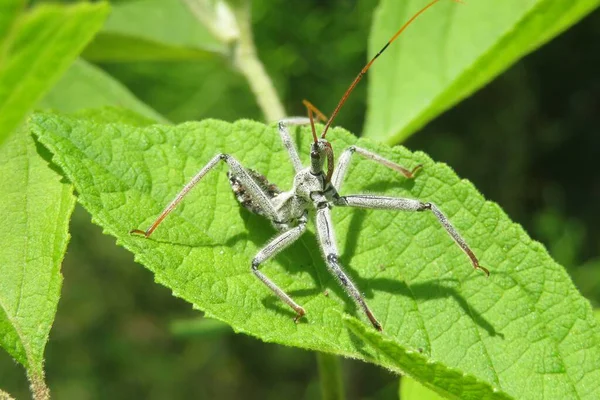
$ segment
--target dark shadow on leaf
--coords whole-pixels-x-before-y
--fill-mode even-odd
[[[358,239],[364,223],[367,211],[363,209],[356,209],[352,214],[350,223],[346,235],[346,239],[343,251],[340,257],[340,261],[344,264],[348,264],[355,254],[356,248],[358,243]]]
[[[361,337],[356,334],[353,330],[347,327],[347,332],[348,330],[350,340],[353,346],[353,348],[365,357],[365,359],[370,360],[374,359],[373,355],[368,351],[369,348],[365,344],[365,343]]]
[[[319,288],[315,287],[316,288],[307,289],[303,289],[295,290],[287,292],[291,297],[301,299],[302,297],[315,296],[322,292]]]
[[[229,238],[225,243],[226,246],[231,247],[237,244],[238,242],[251,240],[251,235],[247,232],[243,232],[235,235]]]
[[[489,336],[497,336],[504,339],[504,334],[497,332],[491,323],[487,320],[477,311],[472,308],[464,298],[452,285],[456,285],[460,282],[454,279],[443,279],[450,284],[445,284],[440,280],[431,281],[409,285],[404,281],[388,279],[383,279],[360,279],[359,281],[362,286],[371,290],[378,290],[387,292],[412,298],[416,300],[427,300],[443,298],[452,298],[463,309],[464,313],[470,316],[473,322],[488,332]]]
[[[268,295],[261,300],[264,307],[268,309],[276,312],[276,313],[285,315],[290,317],[291,323],[296,316],[296,313],[278,298],[274,295]]]
[[[71,183],[66,176],[61,167],[54,163],[52,159],[52,153],[39,141],[37,136],[32,134],[31,136],[33,139],[38,155],[45,161],[46,161],[50,169],[57,173],[60,177],[60,182],[64,184],[71,184]],[[17,134],[23,134],[26,132],[17,132]],[[27,129],[27,134],[30,131]]]
[[[392,189],[402,189],[406,191],[412,190],[415,184],[415,179],[407,179],[402,177],[394,180],[381,180],[372,182],[368,185],[364,187],[364,190],[371,193],[377,193],[383,195],[390,195],[385,193]]]

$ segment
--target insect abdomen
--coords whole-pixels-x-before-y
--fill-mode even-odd
[[[261,215],[265,215],[264,211],[260,206],[252,197],[245,186],[240,180],[237,175],[233,174],[230,170],[227,174],[229,179],[229,182],[236,198],[243,207],[256,214]],[[281,190],[276,185],[269,182],[265,176],[251,169],[245,169],[253,180],[270,199],[271,199],[280,194]]]

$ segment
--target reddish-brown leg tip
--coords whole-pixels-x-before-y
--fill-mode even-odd
[[[374,328],[378,331],[381,332],[383,331],[382,325],[377,321],[370,311],[366,313],[368,314],[367,315]]]
[[[476,269],[479,269],[483,271],[483,272],[487,275],[485,276],[489,278],[490,274],[489,270],[486,268],[482,266],[478,265],[477,265]]]
[[[134,229],[134,230],[129,231],[129,234],[134,235],[132,234],[137,234],[146,236],[146,232],[138,229]]]
[[[294,323],[296,323],[297,324],[300,319],[306,314],[304,310],[305,309],[299,309],[301,310],[297,310],[297,314],[295,318],[294,319]]]
[[[413,168],[412,172],[411,170],[411,174],[410,178],[414,178],[414,177],[418,171],[419,172],[423,167],[423,166],[424,165],[420,164]]]

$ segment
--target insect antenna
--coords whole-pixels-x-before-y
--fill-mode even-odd
[[[315,144],[318,140],[314,124],[314,115],[316,115],[318,119],[324,122],[326,122],[328,119],[325,115],[310,102],[304,98],[303,103],[304,105],[307,109],[312,131],[312,132]]]
[[[412,16],[392,37],[374,57],[366,64],[346,91],[331,115],[327,121],[320,138],[325,138],[325,137],[330,126],[351,93],[374,62],[388,47],[391,43],[395,41],[406,28],[424,12],[435,4],[441,0],[433,0],[428,4]],[[456,2],[462,2],[459,0],[453,0]]]
[[[314,123],[314,115],[323,122],[327,122],[327,117],[310,102],[304,98],[303,103],[307,109],[313,137],[314,143],[318,143],[318,139]],[[332,147],[330,143],[326,142],[325,144],[325,148],[327,159],[327,174],[325,180],[326,182],[330,182],[333,174],[334,162],[334,158],[333,151]]]

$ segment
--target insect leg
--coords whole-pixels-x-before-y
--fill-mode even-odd
[[[376,162],[396,171],[399,172],[408,178],[413,178],[417,171],[422,168],[422,165],[418,165],[411,170],[401,166],[377,154],[363,148],[355,146],[351,146],[344,150],[344,151],[340,157],[332,179],[333,186],[339,191],[351,160],[351,156],[356,153],[366,158]]]
[[[229,168],[238,178],[243,185],[245,185],[247,192],[263,211],[268,218],[272,220],[279,220],[279,213],[272,204],[267,194],[261,189],[244,168],[236,159],[227,154],[218,154],[209,161],[184,187],[171,202],[166,207],[148,229],[144,231],[136,229],[129,233],[141,234],[148,238],[166,217],[183,199],[190,191],[208,172],[214,168],[220,160],[228,164]]]
[[[309,118],[305,117],[292,117],[279,121],[278,126],[278,130],[282,141],[284,146],[288,152],[295,171],[297,174],[302,168],[302,164],[300,159],[296,148],[291,138],[288,128],[288,126],[296,126],[310,124]]]
[[[362,295],[354,284],[344,271],[338,259],[338,252],[329,208],[327,206],[317,209],[316,216],[316,227],[318,235],[319,243],[325,257],[327,265],[331,273],[335,276],[342,287],[346,292],[364,312],[372,324],[377,330],[382,331],[382,327],[373,314],[366,303]]]
[[[316,133],[314,133],[314,122],[312,119],[313,112],[317,117],[317,118],[323,121],[327,121],[327,117],[312,104],[308,100],[303,100],[303,104],[306,106],[309,113],[309,117],[292,117],[281,120],[278,124],[278,130],[284,146],[287,150],[296,173],[298,173],[303,167],[296,148],[293,143],[287,126],[292,126],[311,125],[313,129],[313,133],[316,142]]]
[[[456,243],[465,253],[469,258],[474,268],[482,270],[489,277],[489,270],[480,265],[477,258],[466,242],[443,213],[435,204],[412,199],[390,197],[374,195],[350,195],[340,197],[334,201],[335,205],[340,206],[346,206],[359,208],[391,210],[412,211],[416,212],[425,211],[431,211],[435,216],[443,227]]]
[[[297,314],[296,321],[305,314],[305,310],[299,305],[287,294],[259,270],[259,266],[297,240],[306,230],[307,216],[306,211],[299,220],[299,225],[278,235],[259,251],[252,261],[251,268],[253,273],[278,297],[292,308]]]

